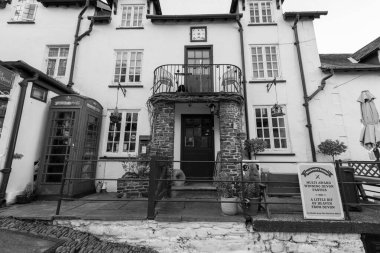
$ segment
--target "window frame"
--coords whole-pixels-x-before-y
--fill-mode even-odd
[[[144,27],[144,20],[145,4],[141,4],[135,3],[137,4],[121,4],[120,7],[121,12],[120,23],[120,28],[140,28]],[[133,25],[135,18],[134,13],[135,15],[135,7],[138,7],[139,10],[141,6],[142,7],[141,14],[141,19],[140,21],[139,14],[140,14],[138,10],[137,15],[137,20],[136,25]],[[131,17],[128,23],[128,10],[129,6],[131,9]],[[124,20],[125,22],[125,24],[123,26]]]
[[[143,59],[144,51],[141,49],[116,49],[115,52],[115,59],[114,66],[112,83],[116,85],[117,84],[119,83],[123,85],[141,85],[142,81],[142,71]],[[132,53],[136,53],[133,76],[134,81],[130,81],[131,61],[131,55]],[[126,53],[127,57],[126,62],[127,60],[125,74],[122,73],[123,58],[123,54]],[[141,60],[140,66],[137,66],[137,60],[138,62],[137,56],[140,52],[141,54]],[[140,68],[139,79],[140,80],[136,81],[136,71],[139,67]],[[118,68],[118,54],[121,53],[121,58],[120,67]],[[124,75],[125,75],[125,79],[123,83],[121,79],[123,75]],[[116,69],[120,69],[118,73]],[[116,79],[117,76],[117,81]]]
[[[70,49],[70,45],[66,44],[64,45],[47,45],[46,60],[45,58],[46,64],[45,70],[46,69],[45,73],[49,76],[53,78],[62,78],[66,77],[67,72],[67,68],[69,61]],[[60,60],[66,60],[65,67],[65,71],[63,75],[58,75],[59,71],[60,64]],[[49,72],[49,60],[50,60],[52,59],[56,60],[55,63],[54,67],[54,71],[53,75],[50,75]],[[54,48],[58,48],[58,51],[57,56],[49,56],[50,50]],[[65,48],[67,48],[67,55],[65,56],[60,56],[61,50]]]
[[[30,97],[39,101],[46,103],[48,95],[48,92],[49,90],[41,86],[34,83],[33,84],[31,90]],[[33,91],[36,89],[38,89],[44,92],[44,97],[41,99],[35,96],[34,97]]]
[[[249,24],[276,24],[274,12],[275,9],[273,5],[273,1],[271,0],[250,0],[248,3],[249,20]],[[268,20],[264,22],[263,19],[263,8],[262,4],[264,3],[267,4],[269,3],[270,16],[266,15],[265,17],[270,17],[271,20],[269,22]],[[252,15],[252,12],[255,12],[255,8],[254,5],[257,4],[258,10],[258,16]],[[256,20],[252,20],[256,18],[257,19],[258,17],[258,21]],[[253,9],[251,9],[251,8],[253,4]]]
[[[12,22],[19,22],[24,23],[34,22],[35,20],[36,14],[38,7],[38,3],[34,0],[19,0],[13,7],[14,9],[13,14],[10,20]],[[26,17],[26,18],[23,17],[25,13],[25,9],[26,11],[31,5],[35,6],[31,18]],[[30,14],[29,11],[30,11],[30,7],[28,12],[27,11],[27,16],[31,15]]]
[[[107,151],[107,147],[109,142],[108,139],[109,134],[110,130],[110,122],[111,124],[110,117],[111,115],[114,111],[114,109],[111,109],[107,110],[106,122],[104,138],[103,150],[103,154],[110,157],[133,156],[137,156],[139,148],[139,121],[141,116],[140,114],[140,110],[126,109],[119,109],[118,112],[121,113],[122,117],[120,125],[120,137],[119,136],[118,150],[117,152]],[[135,135],[136,135],[135,140],[135,147],[134,151],[130,152],[131,151],[124,152],[123,149],[125,133],[127,131],[121,131],[123,129],[125,129],[126,123],[126,117],[127,113],[133,113],[137,114],[137,119],[136,123],[137,123]],[[132,114],[132,118],[133,120],[133,116]],[[132,120],[131,123],[133,122]]]
[[[292,151],[291,145],[288,121],[286,106],[286,105],[282,104],[283,111],[285,115],[278,117],[272,117],[271,114],[271,107],[274,105],[254,105],[253,108],[254,131],[256,138],[264,139],[260,137],[259,138],[258,133],[257,118],[256,109],[267,109],[268,117],[268,122],[269,138],[271,146],[271,148],[266,148],[264,152],[265,153],[288,153]],[[274,145],[274,140],[278,137],[274,137],[273,126],[272,118],[283,118],[284,122],[285,134],[286,143],[287,147],[285,148],[275,148]],[[280,140],[280,144],[281,146],[281,142]]]
[[[250,49],[251,65],[251,79],[254,80],[266,80],[281,79],[282,77],[281,69],[279,44],[250,44]],[[268,46],[270,50],[271,59],[270,63],[272,63],[272,68],[270,69],[272,73],[272,74],[271,78],[268,74],[268,63],[269,63],[266,58],[266,53],[265,51]],[[259,47],[261,50],[262,61],[257,60],[255,63],[253,59],[254,57],[253,49],[255,48],[256,50],[256,54],[257,58],[259,56],[257,52]],[[259,65],[261,61],[263,65],[262,72],[263,70],[264,76],[260,77],[260,70]],[[274,47],[276,51],[276,61],[273,61],[272,47]],[[256,78],[254,73],[257,69],[258,75]],[[273,63],[277,64],[277,69],[273,67]],[[255,69],[253,64],[257,64],[257,68]],[[275,76],[275,71],[277,71],[277,76]]]

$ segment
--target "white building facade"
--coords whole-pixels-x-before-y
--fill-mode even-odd
[[[213,13],[215,1],[199,1],[200,13],[189,13],[180,8],[170,15],[165,15],[165,5],[169,5],[170,1],[146,0],[121,0],[110,4],[112,12],[100,2],[96,3],[80,1],[42,0],[38,2],[13,2],[0,9],[0,29],[3,35],[0,50],[0,58],[3,62],[22,60],[72,88],[81,95],[96,99],[104,107],[99,148],[97,178],[120,178],[123,174],[123,167],[115,159],[122,160],[145,152],[174,161],[173,167],[182,169],[188,178],[212,178],[214,165],[209,163],[187,164],[178,161],[214,161],[219,151],[223,161],[239,162],[242,158],[243,142],[246,138],[263,138],[269,147],[257,156],[260,161],[316,161],[315,147],[321,139],[316,137],[320,131],[315,128],[318,118],[314,116],[317,105],[310,102],[309,123],[304,104],[305,90],[310,94],[316,90],[325,74],[321,72],[319,58],[312,21],[327,12],[283,13],[281,0],[260,1],[256,0],[241,1],[233,0],[224,13]],[[285,172],[295,169],[294,164],[285,165],[265,164],[270,170]],[[282,107],[284,115],[273,117],[270,111],[275,103]],[[83,14],[77,36],[77,47],[73,43],[79,14]],[[233,174],[237,173],[235,164],[225,165]],[[116,191],[116,182],[109,182],[108,191]],[[116,121],[112,121],[110,115],[121,115]]]

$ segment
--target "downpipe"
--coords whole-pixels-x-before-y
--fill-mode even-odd
[[[240,38],[241,60],[242,62],[243,82],[244,105],[245,117],[245,121],[246,133],[247,135],[246,137],[249,141],[250,136],[249,129],[248,114],[247,95],[246,82],[247,84],[246,77],[246,69],[245,62],[244,43],[243,28],[241,23],[239,15],[236,16],[236,21],[239,27],[238,32],[239,30]],[[249,153],[249,159],[251,159],[251,155]]]
[[[78,16],[78,18],[75,36],[74,42],[72,59],[71,63],[69,79],[67,86],[70,88],[74,85],[73,80],[74,69],[76,57],[77,49],[79,43],[85,36],[89,36],[93,28],[94,22],[94,18],[91,18],[91,22],[89,26],[89,29],[83,33],[84,34],[79,35],[80,28],[82,19],[85,12],[88,8],[90,3],[89,0],[86,0],[86,4],[84,8],[81,11]]]
[[[15,149],[17,142],[18,134],[20,126],[23,110],[26,94],[28,83],[38,80],[38,74],[37,74],[31,78],[26,78],[22,80],[19,84],[21,88],[18,101],[15,118],[9,144],[4,168],[0,171],[3,175],[0,187],[0,207],[5,207],[6,203],[5,194],[6,196],[6,190],[9,180],[10,174],[12,170],[13,157]]]
[[[321,79],[321,84],[322,85],[318,86],[318,88],[312,93],[313,94],[308,97],[308,101],[310,101],[321,91],[325,88],[326,84],[326,80],[330,78],[334,75],[334,72],[331,68],[330,70],[330,74]]]
[[[294,32],[295,40],[295,44],[297,51],[298,60],[300,72],[303,91],[304,103],[303,105],[305,109],[307,122],[306,128],[307,126],[308,130],[310,145],[312,156],[312,161],[316,163],[316,151],[313,137],[311,120],[310,117],[309,103],[309,99],[307,95],[307,91],[305,77],[302,60],[301,52],[299,43],[298,30],[297,25],[300,17],[297,15],[296,19],[292,28]]]

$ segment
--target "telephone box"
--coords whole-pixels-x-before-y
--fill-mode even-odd
[[[52,98],[49,110],[44,143],[41,158],[41,163],[38,174],[38,193],[42,196],[57,196],[60,191],[65,165],[67,160],[66,178],[81,178],[79,180],[65,181],[64,195],[70,197],[86,195],[95,191],[95,187],[94,180],[90,180],[95,177],[97,163],[99,139],[103,108],[96,100],[78,95],[63,95]]]

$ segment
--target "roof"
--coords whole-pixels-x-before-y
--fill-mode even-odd
[[[298,17],[301,19],[312,19],[312,20],[316,18],[320,18],[320,16],[325,15],[329,14],[328,13],[327,11],[307,11],[305,12],[285,12],[283,15],[285,20],[289,20],[294,19]]]
[[[237,19],[237,17],[242,17],[242,14],[199,14],[195,15],[146,15],[146,19],[151,19],[152,22],[164,21],[162,22],[171,21],[177,22],[182,21],[186,22],[191,21],[206,21],[204,20],[211,21],[233,21]]]
[[[322,70],[327,70],[331,69],[335,71],[375,71],[380,70],[380,65],[367,64],[359,63],[352,63],[348,58],[352,57],[352,55],[350,54],[320,54],[321,66]]]
[[[380,37],[378,37],[378,38],[374,40],[362,48],[360,49],[351,56],[353,58],[358,61],[359,61],[375,51],[379,49],[380,49]]]
[[[51,90],[55,91],[59,94],[75,94],[75,92],[70,88],[69,88],[64,84],[59,81],[58,81],[37,69],[28,64],[23,61],[8,61],[4,62],[0,61],[0,65],[1,65],[11,70],[13,70],[19,72],[22,77],[25,78],[33,77],[36,73],[38,75],[38,79],[37,79],[36,83],[42,84],[47,87]]]

